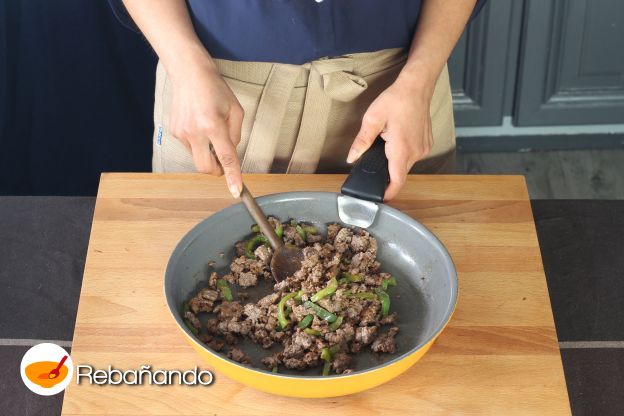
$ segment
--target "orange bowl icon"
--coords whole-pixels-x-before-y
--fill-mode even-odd
[[[67,376],[68,372],[67,366],[63,365],[59,368],[58,376],[55,376],[54,369],[58,367],[59,362],[49,361],[40,361],[29,364],[25,369],[25,374],[30,381],[45,388],[50,388],[64,380]]]

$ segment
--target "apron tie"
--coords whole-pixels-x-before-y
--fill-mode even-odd
[[[257,109],[253,125],[245,152],[242,158],[241,167],[243,171],[253,173],[266,173],[270,172],[276,152],[277,145],[283,120],[285,116],[288,102],[302,67],[297,65],[276,64],[272,67],[262,93]]]
[[[332,100],[347,102],[352,100],[362,93],[368,86],[363,78],[353,74],[354,66],[353,58],[348,57],[319,59],[303,66],[309,68],[309,75],[302,117],[296,142],[287,171],[287,173],[314,173],[318,166],[325,141],[330,109]]]
[[[338,58],[323,58],[303,65],[273,64],[265,84],[257,109],[253,125],[245,152],[242,156],[242,171],[257,173],[265,173],[270,172],[274,159],[282,125],[289,101],[300,73],[305,69],[309,71],[302,116],[294,149],[286,173],[314,173],[319,163],[325,140],[332,100],[343,102],[351,101],[369,87],[363,78],[354,74],[354,60],[348,56]]]

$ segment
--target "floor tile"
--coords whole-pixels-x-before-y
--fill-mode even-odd
[[[568,341],[624,340],[624,273],[624,201],[600,201],[582,200],[574,201],[536,200],[532,204],[559,340]]]
[[[0,395],[2,406],[1,414],[18,416],[22,415],[29,416],[33,415],[48,416],[59,415],[61,411],[63,396],[63,392],[53,396],[40,396],[30,391],[22,382],[20,372],[20,366],[21,360],[24,354],[30,347],[13,347],[1,346],[0,351]]]
[[[530,196],[535,199],[624,199],[624,149],[608,149],[601,150],[532,151],[528,152],[482,152],[468,153],[458,152],[457,162],[457,174],[512,174],[525,175]]]
[[[1,197],[0,204],[0,281],[3,297],[0,307],[0,338],[25,338],[71,340],[73,331],[94,205],[94,198],[25,197]]]
[[[624,349],[563,349],[562,354],[564,369],[572,409],[574,416],[592,416],[596,415],[605,416],[620,416],[624,414]]]

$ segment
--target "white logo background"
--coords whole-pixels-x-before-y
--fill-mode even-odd
[[[20,370],[21,377],[25,385],[33,392],[40,395],[49,396],[54,395],[62,391],[68,386],[72,379],[73,375],[73,364],[71,356],[61,347],[55,344],[49,343],[41,343],[30,348],[25,354],[21,361]],[[68,374],[61,382],[49,388],[45,388],[29,380],[25,373],[25,368],[32,363],[42,361],[54,361],[58,363],[66,354],[68,357],[64,364],[68,369]]]

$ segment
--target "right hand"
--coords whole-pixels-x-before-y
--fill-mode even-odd
[[[200,172],[218,176],[225,174],[228,188],[234,197],[239,197],[242,187],[242,180],[240,162],[237,156],[236,147],[240,140],[244,112],[239,102],[220,74],[212,61],[207,58],[188,66],[181,71],[169,75],[172,81],[172,102],[170,124],[171,134],[185,145],[192,154],[196,169]],[[214,154],[210,148],[211,144],[214,149]]]

